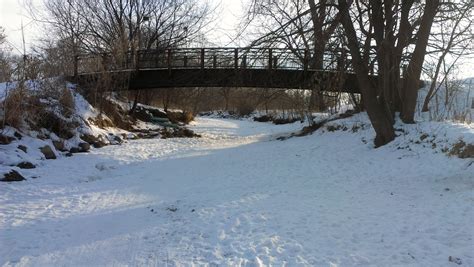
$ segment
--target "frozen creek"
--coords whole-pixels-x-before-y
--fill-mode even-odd
[[[376,149],[360,141],[362,137],[370,140],[371,132],[336,132],[278,141],[275,137],[300,129],[300,124],[277,126],[270,124],[235,120],[199,118],[191,128],[204,136],[197,139],[168,139],[134,140],[120,146],[110,146],[72,157],[49,161],[30,171],[39,177],[22,183],[0,184],[0,266],[186,266],[195,265],[282,266],[458,266],[447,259],[451,256],[466,266],[474,266],[474,166],[467,165],[466,161],[421,149],[412,151],[399,150],[392,146]]]

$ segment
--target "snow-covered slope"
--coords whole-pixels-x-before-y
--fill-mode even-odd
[[[277,141],[278,136],[286,136],[302,127],[300,123],[278,126],[241,120],[199,118],[192,128],[204,137],[197,139],[135,140],[121,146],[109,146],[84,155],[50,161],[34,170],[38,177],[25,183],[0,184],[0,266],[187,266],[196,265],[269,266],[446,266],[474,266],[473,238],[474,166],[471,160],[451,157],[431,146],[434,141],[440,147],[459,138],[468,139],[474,137],[474,128],[465,125],[441,124],[405,126],[394,143],[375,150],[372,145],[373,131],[366,125],[367,119],[362,115],[337,122],[309,136]],[[420,135],[427,132],[431,135],[420,141]]]

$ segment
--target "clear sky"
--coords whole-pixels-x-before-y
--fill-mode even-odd
[[[26,4],[31,3],[36,6],[40,7],[43,0],[0,0],[0,24],[5,30],[9,43],[14,46],[16,52],[21,51],[23,46],[22,41],[22,33],[21,28],[23,23],[25,38],[25,43],[27,49],[33,45],[37,40],[41,38],[43,33],[40,26],[30,16],[28,12],[24,7]],[[244,0],[210,0],[216,7],[217,16],[212,28],[209,32],[208,39],[217,46],[221,46],[228,45],[233,39],[239,19],[242,15],[242,4]],[[236,45],[235,43],[229,45]]]
[[[23,47],[22,42],[21,26],[23,20],[26,47],[27,49],[33,45],[44,34],[38,24],[34,22],[27,12],[24,8],[25,4],[30,2],[36,5],[41,5],[43,0],[0,0],[0,24],[5,30],[8,41],[13,48],[14,52],[21,52]],[[220,46],[230,45],[231,46],[239,46],[239,41],[232,42],[235,35],[235,30],[240,19],[243,13],[242,6],[247,0],[209,0],[213,3],[217,5],[217,19],[215,23],[216,27],[209,31],[208,38],[213,45]],[[474,77],[474,56],[462,58],[460,65],[460,71],[459,76],[463,78],[470,77]]]

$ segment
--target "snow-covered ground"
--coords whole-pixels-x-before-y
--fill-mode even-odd
[[[151,139],[130,141],[120,146],[110,146],[68,158],[49,161],[26,173],[27,182],[0,184],[0,265],[35,266],[164,266],[217,265],[360,266],[458,266],[474,266],[474,165],[472,161],[449,157],[435,149],[427,141],[408,142],[417,135],[399,137],[395,142],[378,149],[372,149],[373,132],[369,129],[353,131],[317,132],[313,135],[280,141],[275,138],[302,128],[301,124],[275,126],[267,123],[199,117],[191,128],[204,136],[196,139]],[[465,138],[474,138],[474,128],[460,127],[454,132]],[[424,140],[452,138],[442,132],[448,128],[436,127],[437,131]]]

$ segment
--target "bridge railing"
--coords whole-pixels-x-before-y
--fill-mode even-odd
[[[152,69],[262,69],[280,69],[311,70],[311,61],[313,56],[309,50],[297,49],[267,48],[173,48],[169,49],[141,50],[134,53],[130,52],[121,55],[101,54],[86,55],[77,57],[75,74],[111,71]],[[350,69],[350,65],[346,55],[328,53],[323,56],[323,70],[331,70]],[[340,66],[343,61],[344,66]]]

